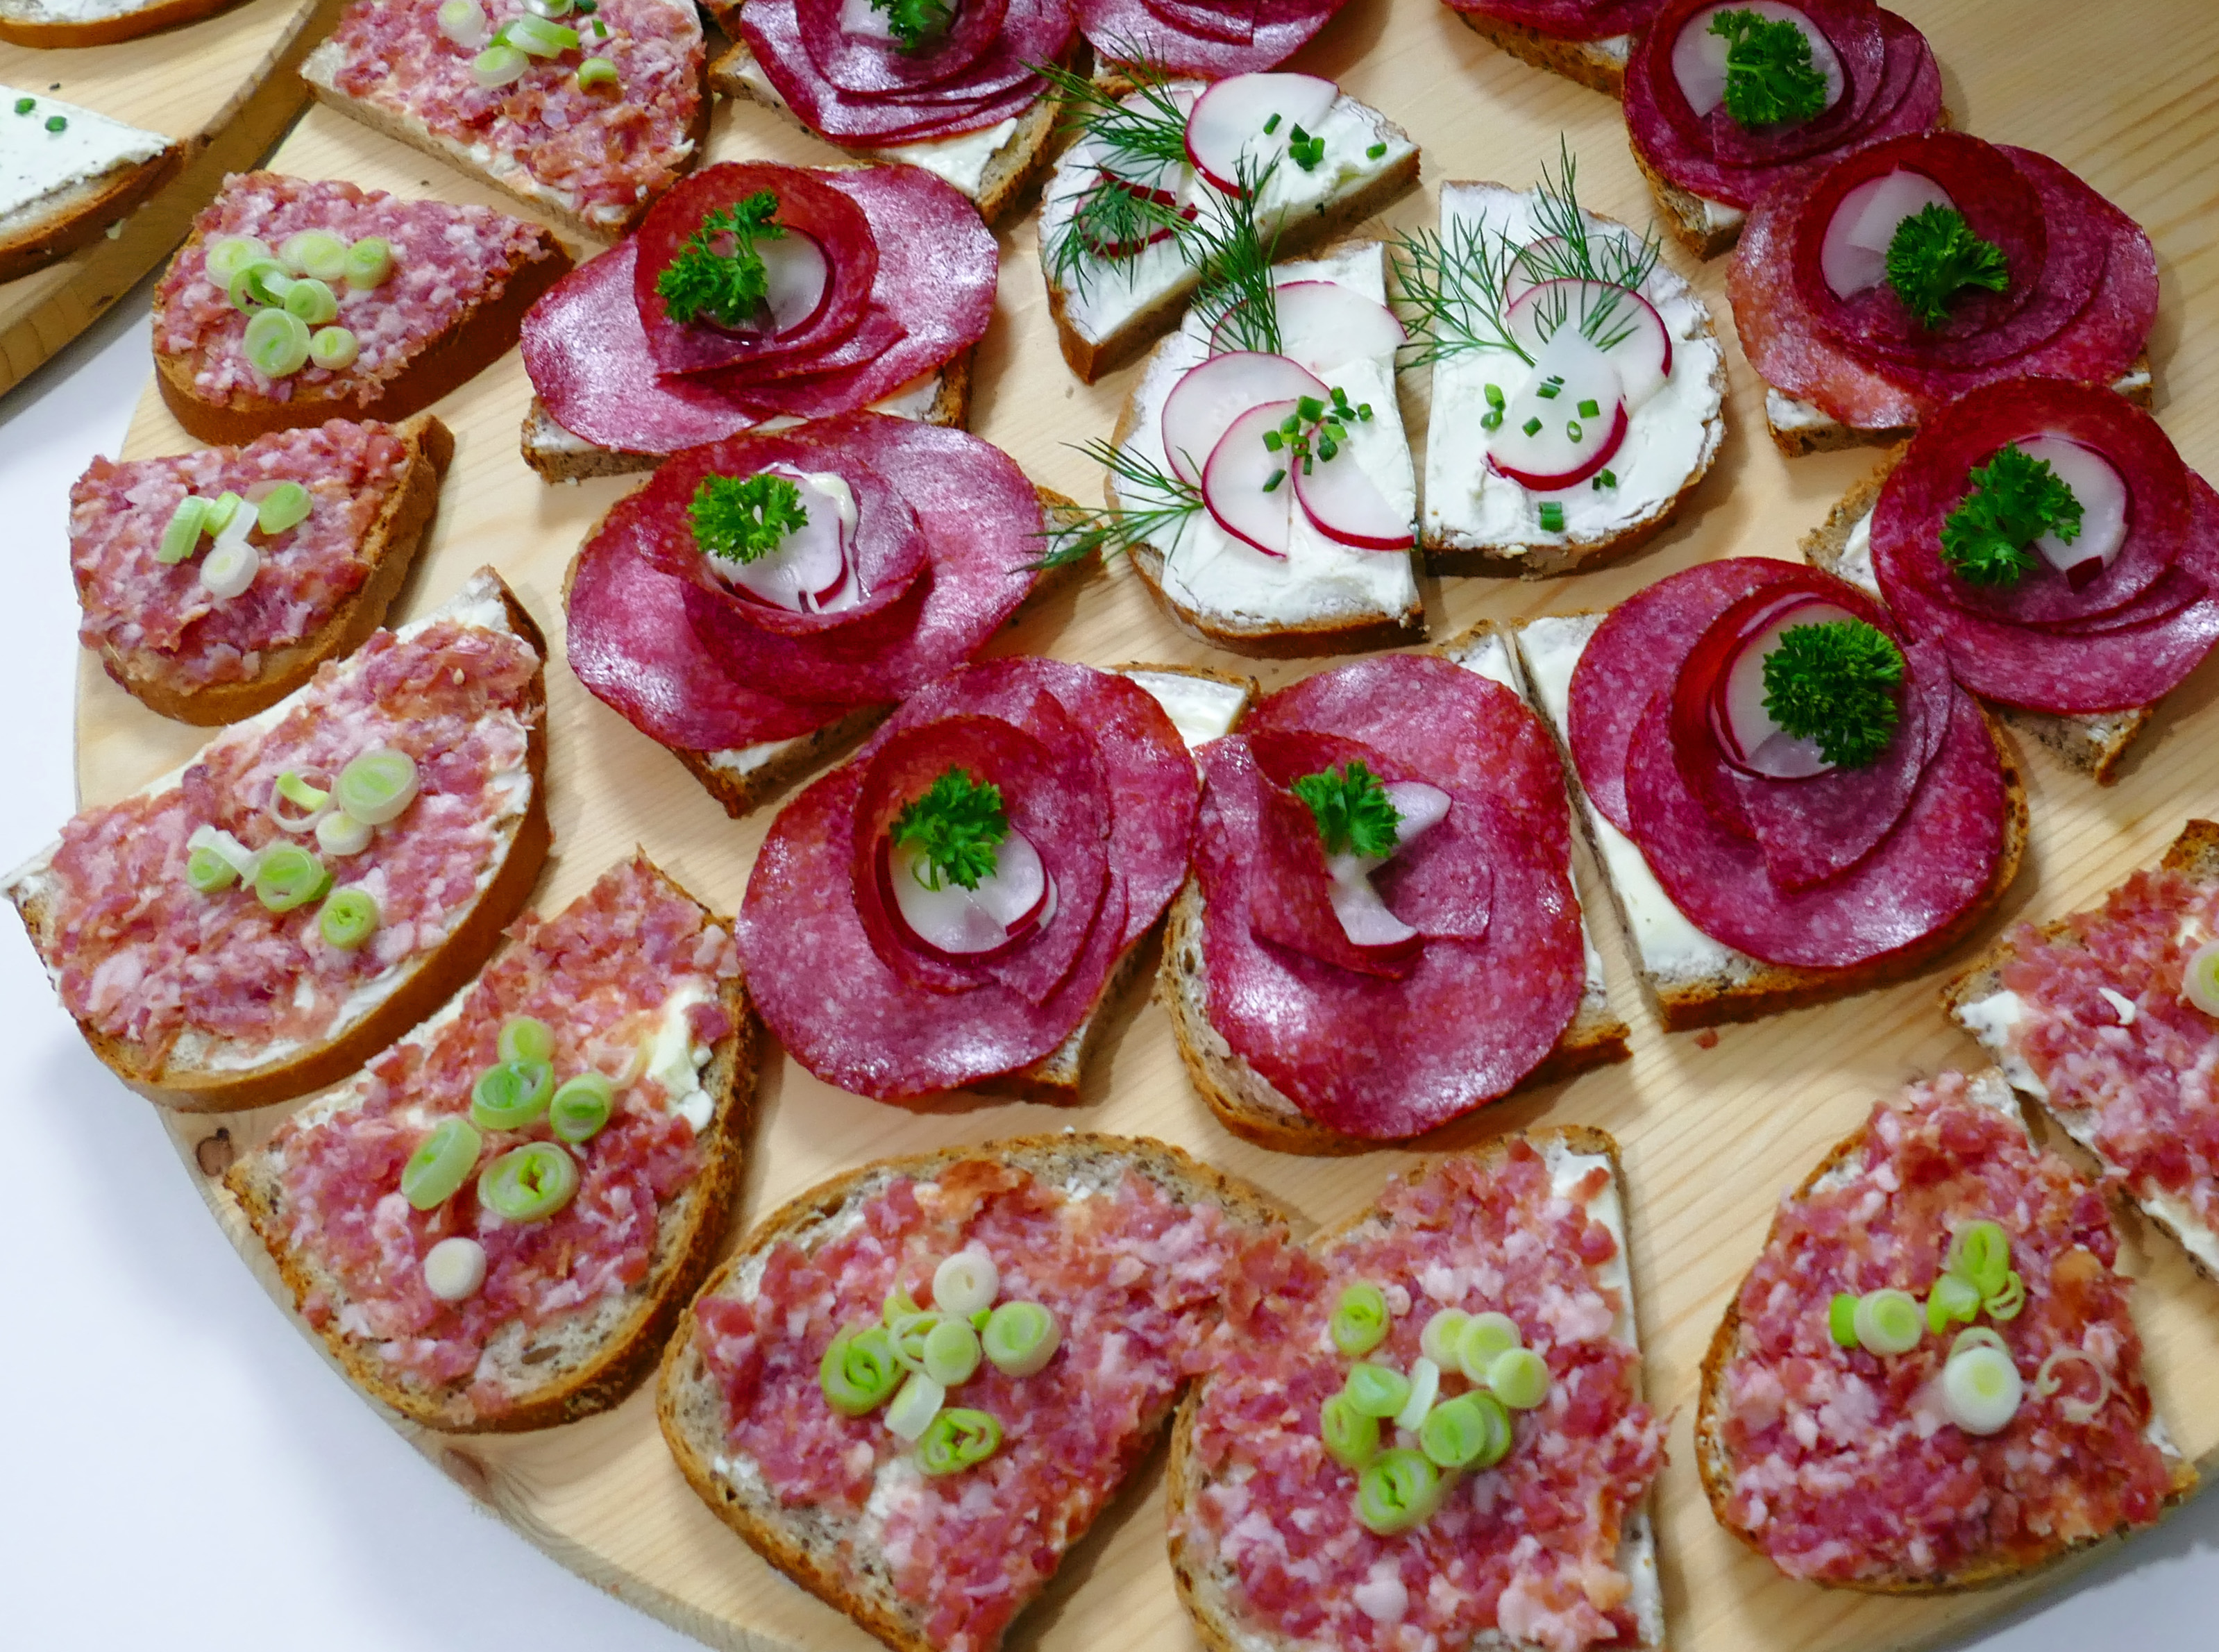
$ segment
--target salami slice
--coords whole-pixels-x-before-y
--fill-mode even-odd
[[[1662,0],[1469,0],[1451,8],[1533,29],[1541,34],[1564,40],[1591,40],[1647,30]]]
[[[1172,76],[1213,80],[1277,67],[1311,40],[1346,0],[1240,0],[1231,5],[1209,0],[1174,0],[1168,9],[1145,0],[1078,0],[1081,28],[1103,59],[1109,62],[1146,61]],[[1174,20],[1174,14],[1202,10],[1219,15],[1216,28],[1206,34]],[[1244,16],[1250,22],[1246,40],[1233,40]]]
[[[864,98],[888,98],[959,80],[998,44],[1009,9],[1008,0],[963,0],[948,32],[926,52],[904,53],[892,40],[850,33],[843,24],[844,0],[795,0],[796,22],[810,59],[820,75],[839,92]]]
[[[1255,28],[1255,0],[1142,0],[1148,10],[1172,28],[1202,40],[1244,47],[1252,45]]]

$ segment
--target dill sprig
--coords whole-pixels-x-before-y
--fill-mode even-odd
[[[1144,186],[1131,186],[1107,171],[1079,196],[1061,233],[1054,237],[1047,251],[1049,276],[1058,286],[1084,293],[1095,270],[1104,265],[1118,266],[1136,258],[1165,231],[1175,239],[1190,233],[1196,221],[1173,201],[1166,202]]]
[[[1442,232],[1420,230],[1397,235],[1390,261],[1390,298],[1405,311],[1410,336],[1406,366],[1424,366],[1465,352],[1495,350],[1507,351],[1531,363],[1532,357],[1514,337],[1505,320],[1504,290],[1517,251],[1504,236],[1490,236],[1483,225],[1455,220]]]
[[[1054,63],[1030,65],[1064,105],[1063,131],[1097,145],[1101,175],[1079,195],[1069,220],[1047,248],[1048,276],[1058,286],[1084,294],[1100,267],[1123,265],[1140,257],[1160,230],[1183,239],[1193,223],[1176,203],[1157,199],[1155,190],[1166,176],[1176,178],[1185,165],[1185,117],[1165,72],[1142,61],[1122,71],[1130,89],[1104,84]]]
[[[1191,309],[1204,323],[1204,336],[1216,343],[1221,329],[1226,345],[1234,349],[1278,354],[1282,347],[1273,268],[1279,232],[1276,223],[1267,235],[1258,221],[1257,202],[1275,171],[1275,163],[1258,171],[1245,155],[1235,171],[1236,192],[1216,195],[1197,220],[1189,251],[1202,274]]]
[[[1098,552],[1104,557],[1149,543],[1166,550],[1180,527],[1203,506],[1200,488],[1162,469],[1133,450],[1097,438],[1077,450],[1106,468],[1115,485],[1119,505],[1097,510],[1073,507],[1060,513],[1060,520],[1038,535],[1045,543],[1044,555],[1029,567],[1039,571],[1065,567]]]
[[[1646,281],[1661,259],[1661,245],[1653,227],[1637,241],[1612,230],[1597,232],[1579,204],[1576,194],[1576,159],[1560,136],[1560,176],[1551,179],[1545,165],[1541,181],[1533,192],[1534,216],[1545,242],[1552,238],[1556,243],[1529,250],[1525,264],[1538,281],[1560,278],[1591,281],[1638,289]]]
[[[1033,72],[1045,80],[1063,105],[1062,130],[1070,136],[1091,138],[1103,147],[1104,165],[1116,171],[1129,167],[1135,172],[1184,165],[1187,115],[1173,94],[1168,73],[1144,60],[1121,68],[1128,90],[1115,82],[1105,84],[1056,63],[1029,65]]]

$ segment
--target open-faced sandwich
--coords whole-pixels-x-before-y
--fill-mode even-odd
[[[1006,454],[967,433],[867,413],[804,424],[783,433],[742,435],[681,452],[607,514],[582,546],[568,578],[567,658],[582,685],[674,753],[736,818],[867,730],[906,695],[971,660],[1036,587],[1042,539],[1061,501],[1038,492]]]
[[[1997,380],[2041,375],[2111,385],[2147,406],[2151,388],[2146,348],[2160,296],[2155,254],[2148,237],[2135,221],[2058,163],[2034,152],[1936,130],[1870,144],[1826,166],[1783,180],[1752,210],[1731,267],[1729,293],[1743,349],[1766,386],[1766,417],[1775,442],[1788,455],[1902,438],[1954,399]]]
[[[998,245],[971,202],[934,175],[906,165],[824,170],[738,161],[706,167],[662,197],[631,237],[579,268],[534,306],[522,326],[523,358],[535,392],[521,434],[525,460],[550,481],[653,468],[669,454],[776,422],[874,410],[937,425],[961,425],[968,413],[971,351],[991,320],[999,266]]]
[[[898,1652],[991,1652],[1151,1450],[1223,1311],[1229,1285],[1284,1243],[1284,1223],[1265,1198],[1168,1146],[1146,1140],[1066,1133],[877,1162],[805,1193],[761,1223],[696,1300],[664,1362],[657,1400],[663,1433],[687,1481],[712,1509],[769,1562]]]
[[[333,420],[314,428],[272,432],[246,445],[119,463],[97,456],[71,490],[71,558],[82,613],[79,637],[119,685],[158,713],[202,725],[227,723],[261,711],[301,686],[323,661],[354,651],[382,622],[432,520],[453,439],[438,419],[422,413],[397,425]]]
[[[544,792],[544,640],[499,576],[486,569],[440,609],[326,666],[289,699],[219,736],[189,764],[128,798],[78,814],[54,843],[1,881],[88,1044],[129,1085],[166,1106],[227,1111],[282,1102],[347,1076],[447,998],[478,968],[527,897],[550,846]]]
[[[1593,565],[1634,548],[1671,519],[1711,468],[1725,435],[1723,358],[1707,307],[1683,279],[1660,261],[1656,242],[1579,208],[1574,158],[1563,150],[1560,174],[1525,194],[1493,183],[1443,183],[1438,230],[1402,235],[1396,247],[1391,295],[1410,320],[1415,345],[1404,366],[1430,366],[1433,384],[1420,541],[1436,572],[1552,575]]]
[[[1144,63],[1184,77],[1212,81],[1276,67],[1310,40],[1344,5],[1346,0],[1073,0],[1082,30],[1102,63],[1125,67]]]
[[[1313,1646],[1372,1652],[1427,1646],[1574,1652],[1601,1646],[1656,1652],[1666,1642],[1648,1494],[1664,1459],[1664,1425],[1644,1401],[1616,1143],[1601,1131],[1572,1126],[1523,1133],[1425,1164],[1391,1182],[1377,1205],[1304,1247],[1279,1246],[1274,1268],[1252,1266],[1204,1352],[1203,1380],[1179,1411],[1169,1468],[1172,1562],[1181,1596],[1213,1652],[1284,1652]]]
[[[1624,97],[1632,152],[1657,195],[1675,237],[1706,259],[1731,249],[1757,198],[1793,173],[1879,140],[1923,132],[1946,122],[1939,68],[1924,38],[1911,23],[1868,0],[1771,0],[1749,6],[1712,0],[1665,0],[1627,63]]]
[[[781,811],[756,858],[737,922],[740,950],[763,1015],[795,1059],[822,1080],[880,1100],[904,1101],[955,1090],[989,1090],[1060,1102],[1078,1099],[1089,1042],[1140,960],[1139,947],[1185,878],[1199,788],[1193,760],[1148,679],[1025,656],[973,665],[911,696],[851,761],[815,782]]]
[[[1622,91],[1630,57],[1664,0],[1445,0],[1467,26],[1500,48],[1528,63],[1615,97]]]
[[[1420,152],[1402,130],[1319,76],[1246,72],[1210,85],[1152,66],[1136,66],[1097,81],[1058,75],[1072,139],[1046,187],[1037,229],[1040,259],[1063,353],[1072,370],[1088,383],[1134,357],[1172,326],[1224,251],[1226,201],[1239,199],[1277,258],[1308,252],[1385,207],[1418,181]]]
[[[1392,655],[1332,668],[1262,699],[1234,734],[1197,752],[1205,783],[1192,874],[1172,910],[1159,989],[1191,1081],[1221,1121],[1238,1134],[1286,1152],[1352,1152],[1420,1133],[1528,1083],[1625,1057],[1625,1028],[1610,1015],[1570,875],[1570,825],[1562,773],[1546,730],[1507,682],[1511,661],[1500,637],[1484,630],[1452,645],[1456,659]]]
[[[185,146],[165,134],[130,127],[86,109],[12,86],[0,85],[0,282],[13,281],[75,252],[116,224],[182,169]],[[0,10],[0,39],[6,38],[5,12]]]
[[[1717,1332],[1706,1360],[1695,1433],[1696,1463],[1720,1525],[1788,1576],[1833,1587],[1903,1595],[1945,1593],[2003,1584],[2112,1534],[2149,1525],[2197,1484],[2196,1472],[2172,1444],[2145,1384],[2126,1278],[2116,1271],[2119,1239],[2100,1189],[2029,1140],[2008,1085],[1990,1071],[1943,1074],[1886,1101],[1781,1203],[1762,1251]]]
[[[476,983],[351,1082],[299,1111],[224,1178],[312,1326],[350,1376],[370,1396],[425,1426],[455,1432],[519,1431],[571,1421],[612,1407],[647,1374],[715,1257],[737,1194],[758,1043],[729,929],[638,854],[551,919],[525,918]]]
[[[1909,635],[1942,645],[1958,680],[2042,743],[2104,783],[2165,695],[2180,685],[2219,642],[2219,497],[2183,460],[2152,417],[2106,388],[2042,378],[1998,382],[1973,392],[1933,417],[1905,448],[1846,497],[1803,544],[1806,558],[1881,595]]]
[[[1992,908],[2017,871],[2027,836],[2025,793],[1997,730],[1954,677],[1940,645],[1911,639],[1879,604],[1848,582],[1799,565],[1762,557],[1703,563],[1649,587],[1612,612],[1527,620],[1516,632],[1526,679],[1569,757],[1591,847],[1603,868],[1644,984],[1669,1029],[1750,1018],[1901,978],[1950,947]]]
[[[547,229],[483,208],[406,200],[340,181],[314,182],[261,171],[228,177],[155,288],[152,330],[158,387],[181,425],[202,441],[242,444],[266,432],[346,419],[404,419],[472,377],[515,344],[525,311],[569,266],[569,256]]]
[[[712,8],[735,44],[710,66],[710,84],[728,97],[753,100],[787,114],[808,131],[861,159],[913,165],[930,171],[975,202],[990,225],[1007,214],[1049,162],[1058,107],[1046,70],[1066,66],[1080,47],[1077,18],[1066,0],[721,0]]]
[[[227,9],[239,0],[0,0],[0,41],[40,48],[75,48],[109,45],[193,22]]]
[[[2124,1185],[2150,1220],[2175,1237],[2200,1271],[2219,1281],[2219,1107],[2209,1076],[2219,1065],[2219,824],[2191,819],[2156,868],[2135,873],[2098,908],[2039,927],[2019,925],[1943,995],[1951,1015],[1980,1040],[2017,1089],[2039,1102]]]
[[[706,128],[703,27],[692,0],[353,0],[333,33],[302,63],[301,73],[320,101],[498,187],[550,216],[572,233],[612,240],[634,227],[647,207],[693,164]]]

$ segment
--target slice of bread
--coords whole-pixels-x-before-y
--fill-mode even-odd
[[[699,1082],[714,1106],[705,1127],[696,1133],[704,1159],[690,1182],[659,1208],[647,1275],[634,1285],[600,1295],[589,1307],[535,1326],[512,1320],[492,1337],[479,1367],[450,1383],[433,1385],[397,1369],[380,1353],[381,1338],[344,1329],[352,1299],[344,1282],[313,1249],[295,1243],[295,1214],[288,1207],[285,1144],[277,1142],[240,1158],[222,1180],[301,1305],[313,1295],[320,1303],[318,1331],[333,1358],[367,1395],[413,1422],[448,1432],[523,1432],[571,1422],[611,1407],[637,1385],[660,1357],[681,1312],[717,1258],[737,1199],[761,1040],[743,984],[737,976],[724,984],[722,1001],[733,1028],[713,1046]],[[296,1124],[320,1123],[360,1109],[377,1081],[364,1075],[295,1115]],[[405,1042],[427,1047],[463,1010],[470,991],[465,986],[440,1014],[412,1033]],[[491,1413],[481,1412],[472,1392],[488,1382],[507,1388],[510,1403]],[[686,892],[650,864],[647,869],[668,892],[683,897]]]
[[[1633,159],[1656,195],[1666,227],[1681,245],[1706,262],[1730,252],[1737,244],[1747,218],[1747,210],[1701,196],[1669,181],[1656,170],[1638,143],[1629,143]]]
[[[1766,423],[1775,445],[1788,457],[1865,445],[1893,446],[1908,440],[1915,427],[1862,428],[1842,423],[1812,403],[1789,395],[1767,384],[1765,391]],[[2138,407],[2149,409],[2154,404],[2154,368],[2146,349],[2111,388]]]
[[[397,632],[403,638],[444,618],[510,632],[530,646],[540,660],[520,711],[530,722],[525,769],[530,793],[520,811],[501,823],[493,865],[469,906],[457,915],[446,940],[434,951],[395,967],[318,1044],[301,1046],[282,1040],[269,1047],[195,1032],[165,1050],[126,1041],[81,1022],[79,1029],[96,1054],[131,1088],[168,1108],[186,1112],[229,1112],[289,1100],[347,1077],[438,1007],[477,970],[528,898],[551,843],[545,800],[545,642],[535,621],[495,572],[483,568],[443,607]],[[59,971],[55,877],[51,867],[59,841],[0,881],[0,890],[13,901],[52,975]],[[250,741],[283,721],[298,699],[314,692],[314,682],[218,738]],[[140,795],[151,796],[177,788],[190,764],[149,784]]]
[[[377,629],[407,576],[436,511],[442,479],[453,453],[453,438],[444,425],[431,413],[419,413],[394,429],[407,452],[404,468],[356,550],[356,556],[370,569],[367,580],[316,629],[296,643],[264,653],[257,674],[241,682],[181,683],[165,655],[148,648],[123,649],[104,641],[99,652],[109,677],[151,709],[165,717],[202,726],[230,724],[264,710],[301,686],[324,661],[353,652]]]
[[[1592,40],[1568,40],[1478,11],[1457,8],[1456,14],[1467,27],[1502,50],[1524,61],[1616,98],[1622,95],[1625,69],[1632,47],[1632,35],[1616,35]]]
[[[42,49],[71,49],[114,44],[197,21],[231,8],[238,0],[91,0],[91,3],[50,3],[48,0],[0,0],[0,41]]]
[[[28,97],[34,106],[20,117],[11,113],[7,117],[36,131],[9,128],[10,140],[23,146],[26,161],[36,156],[45,120],[60,118],[80,159],[74,175],[0,213],[0,283],[10,282],[51,264],[105,233],[182,171],[187,146],[165,134],[135,128],[55,99],[0,85],[0,100],[11,110]],[[0,9],[0,39],[5,39],[5,9]]]
[[[867,1525],[815,1505],[784,1505],[749,1460],[730,1455],[730,1419],[724,1394],[705,1364],[696,1339],[694,1311],[688,1309],[662,1361],[656,1411],[665,1440],[687,1481],[712,1512],[774,1567],[897,1652],[938,1652],[917,1606],[893,1592],[891,1564]],[[718,1295],[751,1300],[772,1248],[786,1242],[810,1251],[835,1236],[897,1177],[929,1180],[967,1160],[984,1157],[1055,1184],[1103,1192],[1116,1189],[1129,1171],[1181,1203],[1215,1205],[1234,1224],[1259,1234],[1285,1232],[1287,1218],[1265,1195],[1158,1141],[1065,1133],[876,1161],[804,1193],[764,1220],[705,1285],[697,1302]],[[1081,1535],[1058,1510],[1045,1510],[1031,1541],[1053,1546],[1059,1558]],[[1137,1465],[1172,1413],[1170,1404],[1136,1419],[1125,1462]]]
[[[2010,747],[1991,717],[1987,725],[2000,760],[2009,800],[2002,849],[1988,891],[1955,920],[1910,947],[1848,968],[1824,970],[1769,964],[1704,935],[1670,902],[1637,845],[1594,808],[1580,780],[1566,734],[1569,681],[1577,660],[1606,615],[1590,612],[1518,622],[1514,628],[1521,668],[1532,690],[1532,702],[1557,740],[1580,825],[1595,864],[1601,867],[1645,994],[1666,1030],[1677,1031],[1756,1019],[1797,1007],[1845,997],[1911,976],[1953,947],[1986,918],[2016,876],[2028,843],[2028,810],[2025,788]]]
[[[1206,1378],[1183,1401],[1173,1425],[1166,1476],[1170,1558],[1177,1589],[1208,1652],[1304,1652],[1315,1643],[1287,1641],[1246,1621],[1234,1599],[1234,1570],[1189,1537],[1190,1512],[1209,1481],[1195,1461],[1193,1435]],[[1514,1140],[1528,1142],[1554,1167],[1573,1158],[1607,1158],[1613,1178],[1609,1196],[1590,1206],[1590,1214],[1613,1232],[1620,1264],[1631,1264],[1618,1142],[1605,1131],[1579,1125],[1535,1129],[1495,1139],[1467,1156],[1489,1169],[1502,1163]],[[1653,1520],[1646,1499],[1625,1520],[1615,1568],[1632,1582],[1638,1640],[1612,1644],[1648,1652],[1660,1652],[1666,1641]],[[1309,1247],[1325,1258],[1348,1239],[1385,1235],[1388,1220],[1376,1208],[1367,1208],[1310,1239]],[[1469,1642],[1470,1652],[1543,1652],[1539,1646],[1494,1629]],[[1638,1342],[1638,1322],[1629,1269],[1624,1289],[1626,1334]],[[1424,1173],[1421,1166],[1405,1174],[1414,1180]]]

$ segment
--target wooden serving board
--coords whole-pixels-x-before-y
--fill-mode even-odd
[[[1658,1504],[1670,1632],[1683,1652],[1870,1652],[1932,1641],[2009,1609],[2024,1589],[1935,1601],[1860,1598],[1786,1581],[1729,1540],[1709,1516],[1690,1459],[1697,1366],[1723,1307],[1758,1247],[1779,1194],[1905,1078],[1979,1059],[1936,1007],[1944,968],[1902,986],[1708,1036],[1663,1035],[1641,1003],[1606,908],[1591,897],[1617,1009],[1634,1026],[1634,1059],[1480,1111],[1426,1145],[1451,1147],[1544,1121],[1605,1126],[1625,1146],[1632,1253],[1651,1398],[1675,1419]],[[2219,181],[2219,13],[2201,0],[1899,0],[1934,41],[1961,125],[2057,155],[2149,227],[2160,257],[2165,303],[2154,341],[2161,417],[2192,464],[2219,475],[2219,254],[2210,230]],[[531,1540],[590,1580],[715,1646],[863,1651],[864,1634],[772,1573],[694,1500],[664,1452],[643,1391],[609,1415],[531,1437],[446,1440],[403,1427],[411,1442]],[[1262,1184],[1320,1223],[1363,1207],[1410,1152],[1321,1160],[1271,1154],[1225,1134],[1189,1088],[1160,1006],[1135,992],[1074,1110],[973,1100],[909,1111],[829,1089],[780,1056],[765,1071],[742,1213],[749,1221],[825,1176],[879,1155],[1068,1126],[1158,1134]],[[1590,207],[1642,222],[1650,212],[1613,103],[1490,49],[1433,0],[1354,0],[1299,61],[1384,109],[1422,142],[1428,186],[1389,215],[1398,225],[1433,222],[1433,184],[1445,177],[1531,183],[1568,134]],[[550,799],[559,850],[538,895],[544,910],[568,901],[635,842],[723,911],[735,909],[769,814],[732,823],[668,755],[579,689],[557,649],[550,671]],[[1732,435],[1681,523],[1623,566],[1556,582],[1429,581],[1425,600],[1437,640],[1477,620],[1606,606],[1690,563],[1737,553],[1793,556],[1796,540],[1874,461],[1868,451],[1783,462],[1762,434],[1757,382],[1730,348]],[[2026,746],[2034,827],[2030,860],[2001,910],[1957,956],[1967,958],[2010,921],[2072,910],[2160,852],[2189,813],[2219,809],[2219,671],[2206,670],[2169,702],[2116,786],[2103,791]],[[439,406],[459,440],[438,525],[398,612],[421,612],[491,562],[559,641],[563,571],[587,529],[631,481],[548,488],[522,466],[515,445],[528,386],[513,355]],[[975,425],[1047,485],[1091,499],[1100,478],[1068,445],[1107,434],[1137,369],[1089,389],[1066,372],[1050,333],[1029,219],[1004,235],[999,313],[978,362]],[[1174,1598],[1164,1555],[1159,1459],[1132,1485],[1016,1630],[1016,1645],[1188,1652],[1196,1641]],[[2154,1388],[2177,1436],[2207,1466],[2219,1461],[2219,1291],[2193,1276],[2174,1245],[2126,1219]],[[1134,660],[1235,663],[1173,630],[1122,564],[1097,570],[1031,609],[996,645],[1107,664]],[[143,711],[87,660],[79,680],[79,777],[87,802],[113,798],[184,758],[203,736]],[[277,156],[286,171],[501,205],[489,191],[319,108]],[[173,1137],[227,1230],[268,1282],[266,1261],[208,1177],[267,1133],[279,1111],[171,1123]],[[832,154],[758,109],[720,109],[710,153],[826,163]],[[191,446],[149,391],[126,449],[138,456]],[[1673,247],[1730,336],[1722,263],[1701,269]],[[1405,411],[1422,431],[1422,376],[1412,376]],[[1267,686],[1312,668],[1265,665]]]
[[[345,0],[252,0],[214,16],[113,46],[55,51],[0,42],[0,84],[54,96],[185,143],[183,169],[127,217],[113,239],[103,235],[52,265],[0,285],[0,393],[6,391],[79,333],[164,259],[184,237],[193,215],[213,197],[225,173],[250,168],[270,150],[308,101],[308,90],[295,71],[307,53],[333,28]]]

